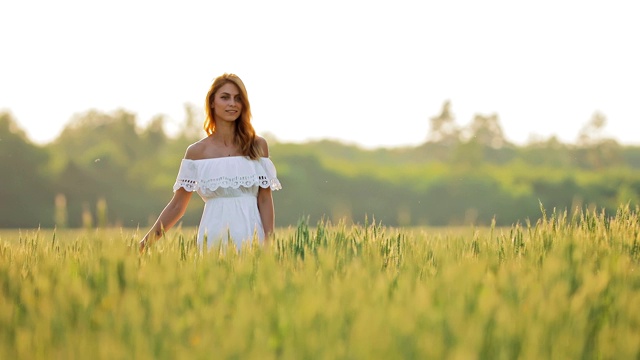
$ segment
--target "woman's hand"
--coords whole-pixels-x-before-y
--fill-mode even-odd
[[[146,239],[143,239],[139,241],[139,252],[142,253],[145,249],[147,244],[146,243]]]

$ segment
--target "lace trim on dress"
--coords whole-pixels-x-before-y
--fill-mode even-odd
[[[183,179],[177,179],[174,186],[174,191],[178,190],[179,188],[183,188],[187,191],[192,192],[196,190],[196,187],[197,183],[195,180]]]
[[[281,184],[277,178],[275,167],[271,161],[267,158],[261,159],[258,164],[237,158],[226,160],[221,163],[216,163],[216,170],[212,171],[211,164],[214,164],[209,161],[196,163],[195,161],[183,159],[178,176],[173,187],[174,192],[181,188],[191,192],[200,189],[205,189],[210,191],[214,191],[219,188],[231,188],[250,187],[255,185],[265,188],[270,188],[273,190],[278,190],[282,189]],[[227,175],[215,176],[215,173],[225,173],[229,174],[229,172],[244,173],[243,175]],[[198,174],[205,177],[197,180]]]
[[[224,188],[232,188],[236,189],[242,187],[250,187],[254,185],[257,185],[263,188],[271,188],[271,190],[281,190],[282,188],[281,184],[277,178],[270,179],[266,176],[262,175],[251,175],[251,176],[223,177],[201,181],[200,186],[201,188],[213,191],[221,187]],[[173,189],[177,190],[181,187],[190,192],[195,191],[198,185],[195,180],[183,179],[177,179]]]
[[[277,178],[271,178],[273,179],[268,179],[266,180],[268,183],[271,190],[281,190],[282,188],[281,184]]]
[[[215,190],[220,187],[225,188],[232,188],[236,189],[240,187],[250,187],[254,185],[257,185],[263,188],[271,187],[273,190],[277,190],[282,187],[277,179],[268,179],[268,176],[255,174],[253,175],[229,177],[223,176],[213,179],[209,179],[201,181],[200,186],[205,189],[211,190]]]

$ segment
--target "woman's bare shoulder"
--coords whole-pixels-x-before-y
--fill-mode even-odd
[[[260,136],[256,135],[255,140],[256,143],[261,150],[263,158],[264,157],[268,157],[269,155],[269,151],[268,144],[266,139]]]
[[[206,157],[207,143],[208,138],[204,138],[188,146],[186,150],[184,158],[192,160],[197,160],[202,159]]]

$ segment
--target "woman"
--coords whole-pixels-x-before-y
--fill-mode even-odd
[[[205,107],[206,115],[204,129],[208,136],[189,146],[181,163],[176,182],[173,187],[174,194],[171,200],[161,213],[152,227],[139,243],[140,251],[161,237],[163,233],[175,225],[185,212],[193,191],[197,191],[206,204],[200,222],[197,241],[200,247],[206,242],[210,246],[221,241],[225,245],[230,239],[240,251],[243,242],[251,242],[256,238],[261,243],[267,242],[273,234],[275,217],[271,190],[282,189],[277,177],[275,167],[269,158],[268,144],[265,139],[256,135],[251,123],[251,112],[245,86],[239,77],[233,74],[224,74],[215,79],[206,97]]]

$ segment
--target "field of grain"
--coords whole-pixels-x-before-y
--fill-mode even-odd
[[[389,228],[377,223],[357,225],[300,222],[299,226],[278,231],[275,242],[268,248],[248,247],[237,253],[218,249],[204,253],[195,246],[195,229],[174,229],[142,255],[134,249],[141,232],[134,229],[0,231],[0,359],[456,359],[639,359],[640,351],[640,222],[637,208],[622,207],[612,218],[598,212],[548,213],[540,222],[516,224],[510,228],[422,229]]]

